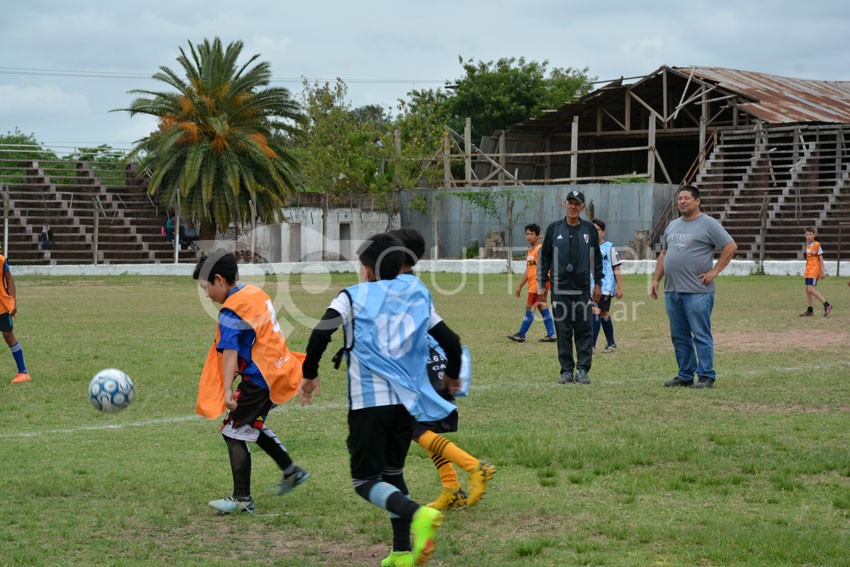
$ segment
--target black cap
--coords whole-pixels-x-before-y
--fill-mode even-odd
[[[580,204],[585,204],[585,198],[582,192],[577,190],[573,190],[567,194],[566,201],[568,201],[572,199],[577,200]]]

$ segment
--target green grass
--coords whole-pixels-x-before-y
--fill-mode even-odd
[[[434,293],[438,310],[471,348],[474,364],[473,395],[460,401],[461,429],[450,437],[473,454],[494,463],[499,469],[479,507],[450,513],[439,536],[434,566],[599,565],[611,566],[850,565],[850,359],[850,292],[844,279],[827,279],[818,287],[836,307],[831,317],[797,318],[805,303],[801,278],[760,277],[720,278],[714,320],[718,382],[713,390],[667,389],[660,385],[676,371],[663,303],[648,298],[646,277],[625,277],[625,300],[614,305],[619,353],[594,357],[590,386],[559,385],[555,344],[511,343],[503,337],[519,328],[523,307],[506,275],[466,276],[423,274],[427,284],[451,293]],[[216,517],[205,503],[230,493],[230,470],[217,423],[192,416],[198,376],[213,335],[215,309],[188,278],[61,278],[19,277],[16,328],[35,382],[10,386],[14,370],[11,354],[0,355],[4,425],[0,433],[0,493],[3,497],[0,554],[1,565],[378,565],[392,539],[386,515],[362,500],[352,490],[347,467],[345,373],[331,369],[330,356],[342,339],[338,332],[321,366],[323,394],[308,408],[291,402],[271,413],[270,424],[312,479],[290,495],[278,497],[267,491],[279,478],[273,463],[258,449],[254,454],[253,488],[259,517]],[[353,275],[265,281],[284,319],[298,319],[286,331],[293,349],[304,350],[312,321]],[[87,382],[99,369],[115,366],[127,372],[136,382],[136,399],[131,407],[117,415],[98,414],[87,401]],[[426,453],[413,446],[405,471],[413,497],[425,503],[439,492],[439,480]],[[544,336],[539,320],[528,336]]]

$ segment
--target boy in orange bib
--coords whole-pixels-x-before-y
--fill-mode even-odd
[[[825,318],[832,310],[833,306],[816,290],[817,282],[825,276],[823,257],[823,251],[820,243],[815,240],[816,234],[814,227],[806,227],[805,232],[806,244],[804,249],[806,260],[806,265],[804,273],[806,297],[808,305],[806,311],[800,313],[800,317],[808,317],[813,316],[813,297],[823,304]]]
[[[201,258],[192,275],[211,300],[222,305],[219,314],[215,340],[208,354],[199,385],[195,412],[212,420],[227,411],[221,431],[228,449],[233,479],[233,494],[225,498],[211,501],[209,505],[218,513],[244,512],[253,513],[255,506],[251,493],[251,457],[247,442],[253,441],[277,463],[284,475],[275,489],[277,494],[286,494],[308,479],[308,473],[294,463],[283,444],[266,424],[269,410],[295,396],[302,377],[303,354],[290,351],[277,321],[274,306],[269,296],[258,287],[238,282],[238,264],[232,253],[217,252]],[[232,388],[236,375],[242,376],[235,393]]]

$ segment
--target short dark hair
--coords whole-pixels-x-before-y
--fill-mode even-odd
[[[525,231],[529,231],[529,230],[535,233],[535,234],[539,236],[541,229],[539,225],[535,223],[531,223],[527,225],[526,225],[524,229]]]
[[[362,244],[358,251],[360,262],[365,266],[373,269],[377,278],[381,280],[389,280],[394,278],[400,273],[404,260],[404,246],[398,238],[388,233],[377,233]]]
[[[700,192],[699,188],[696,185],[691,184],[680,187],[676,194],[678,195],[681,191],[686,191],[690,192],[692,197],[695,199],[701,199]]]
[[[413,267],[423,257],[425,250],[425,242],[424,237],[421,232],[414,228],[400,228],[387,233],[395,237],[400,240],[404,248],[403,252],[405,265]]]
[[[590,222],[595,225],[602,229],[604,232],[606,229],[606,225],[604,221],[600,219],[594,219]]]
[[[814,227],[812,226],[807,226],[804,232],[811,232],[815,234],[816,234],[816,231]]]
[[[238,263],[234,254],[223,250],[216,250],[207,255],[202,255],[197,264],[193,273],[193,279],[198,280],[202,278],[211,283],[215,281],[215,276],[220,275],[229,284],[235,283],[238,277]]]

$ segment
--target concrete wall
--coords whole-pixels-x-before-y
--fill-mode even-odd
[[[457,258],[462,256],[463,249],[476,241],[483,247],[489,231],[508,231],[507,202],[513,198],[512,246],[521,254],[526,248],[524,226],[533,222],[539,224],[544,231],[549,223],[565,216],[564,202],[568,192],[577,189],[584,193],[587,207],[583,216],[590,221],[591,215],[606,221],[607,239],[619,246],[626,246],[633,239],[637,230],[649,230],[673,195],[676,185],[639,183],[635,184],[605,184],[561,185],[541,187],[505,187],[458,191],[422,190],[401,192],[401,225],[417,228],[425,235],[428,251],[425,256],[431,259],[435,240],[439,240],[439,258]],[[452,194],[479,192],[492,194],[496,211],[488,212],[468,199]],[[434,210],[440,211],[435,218]]]
[[[113,264],[103,265],[12,266],[14,275],[74,276],[109,276],[130,275],[153,276],[191,276],[194,266],[189,264]],[[240,273],[245,276],[253,276],[273,274],[304,274],[355,273],[359,271],[358,262],[297,262],[254,264],[240,264]],[[423,260],[418,267],[419,272],[434,272],[476,274],[490,274],[507,273],[508,267],[506,260]],[[764,270],[767,275],[802,277],[805,267],[805,261],[765,261]],[[622,261],[621,269],[623,274],[653,274],[655,267],[655,260]],[[751,276],[757,268],[754,261],[733,260],[720,276]],[[837,261],[825,261],[825,270],[829,276],[837,276]],[[525,261],[512,261],[511,273],[520,274],[525,272]],[[850,272],[850,266],[846,261],[841,267],[842,277],[847,277]]]
[[[317,207],[284,208],[283,213],[287,222],[257,227],[256,232],[256,252],[271,262],[321,261],[322,257],[322,209]],[[347,208],[329,210],[327,225],[327,259],[332,260],[345,260],[356,259],[356,251],[361,242],[373,234],[397,228],[400,221],[397,215],[391,216],[381,212],[371,212]],[[239,248],[249,250],[251,237],[250,233],[239,237]],[[347,234],[340,233],[348,230]]]

